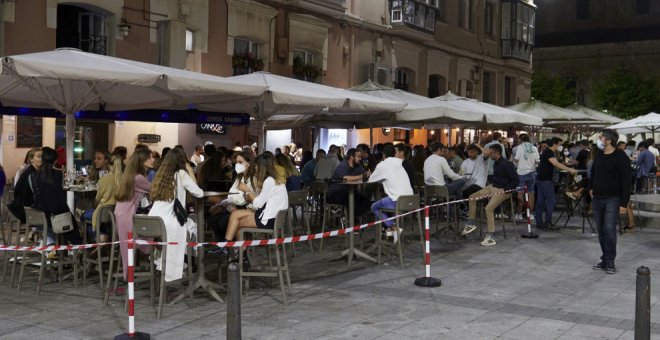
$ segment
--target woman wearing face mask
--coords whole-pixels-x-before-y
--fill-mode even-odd
[[[240,152],[236,157],[236,163],[234,168],[237,175],[226,199],[211,207],[209,211],[210,215],[207,225],[213,230],[217,240],[224,241],[230,214],[237,209],[244,209],[249,207],[244,197],[244,193],[254,191],[253,182],[254,171],[250,164],[252,161],[252,153],[249,151]],[[226,254],[226,248],[219,247],[210,251],[217,254]]]

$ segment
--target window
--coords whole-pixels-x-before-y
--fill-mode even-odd
[[[516,91],[515,87],[516,85],[515,78],[506,76],[504,80],[504,105],[507,106],[516,104],[516,100],[515,99],[516,95]]]
[[[483,79],[482,77],[483,84],[483,88],[482,101],[486,103],[495,103],[494,87],[492,83],[494,76],[491,72],[483,72]]]
[[[235,38],[234,41],[234,53],[232,60],[233,75],[241,75],[263,70],[264,66],[263,60],[259,58],[259,43],[245,39]]]
[[[501,41],[502,49],[502,56],[505,58],[513,58],[528,61],[530,60],[534,43],[535,25],[535,9],[522,0],[503,0],[502,7]]]
[[[104,55],[108,53],[107,49],[108,33],[106,16],[100,12],[90,11],[89,9],[71,5],[58,5],[56,41],[56,47],[70,47],[77,48],[83,51],[93,53]]]
[[[485,34],[491,36],[493,36],[494,33],[493,28],[494,6],[494,4],[490,2],[487,2],[485,6],[484,21],[484,26]]]
[[[458,94],[467,98],[473,98],[474,96],[474,84],[471,80],[463,79],[458,81]]]
[[[576,0],[576,19],[579,20],[589,19],[589,14],[590,0]]]
[[[635,13],[638,15],[646,15],[650,14],[650,0],[636,0],[636,8]]]
[[[436,5],[437,11],[436,9],[437,15],[437,19],[444,22],[446,21],[446,17],[445,0],[438,0],[437,7]]]
[[[194,39],[193,41],[194,35],[193,31],[187,29],[186,31],[186,35],[185,46],[187,52],[193,52],[193,48],[194,44],[193,45]]]
[[[312,82],[316,82],[321,75],[321,68],[316,65],[315,62],[314,54],[306,51],[298,50],[293,50],[293,73],[295,78],[301,80]]]
[[[434,98],[443,95],[447,92],[446,87],[446,78],[440,75],[429,75],[429,79],[428,98]]]
[[[459,0],[459,12],[458,23],[459,27],[463,28],[467,30],[472,30],[472,15],[471,10],[472,6],[472,0]]]
[[[406,69],[401,68],[397,68],[396,71],[395,81],[394,88],[399,89],[406,91],[410,90],[409,89],[409,82],[412,82],[410,78],[412,78],[411,76],[411,72]]]
[[[435,28],[435,24],[437,9],[438,11],[437,5],[440,1],[428,0],[390,0],[390,11],[391,17],[390,19],[392,23],[402,23],[418,29],[422,29],[426,31],[433,32]]]

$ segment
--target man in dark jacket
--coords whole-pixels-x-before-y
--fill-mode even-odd
[[[494,210],[501,204],[509,198],[511,194],[505,194],[502,192],[514,190],[519,182],[519,178],[514,164],[502,157],[503,151],[502,146],[498,144],[492,144],[488,150],[489,157],[494,161],[493,170],[493,179],[491,184],[471,195],[470,198],[474,198],[487,195],[494,195],[489,201],[485,208],[487,219],[487,232],[481,244],[483,246],[493,246],[497,243],[493,237],[495,229],[495,223]],[[478,229],[475,223],[477,203],[476,199],[469,202],[469,217],[463,230],[461,235],[466,235]]]
[[[630,198],[632,171],[629,159],[624,151],[618,150],[615,146],[619,137],[616,131],[609,129],[602,129],[597,144],[600,150],[594,160],[591,171],[590,186],[590,193],[592,197],[592,209],[602,253],[601,260],[598,264],[594,265],[592,269],[603,270],[609,274],[613,274],[617,271],[615,265],[617,234],[616,228],[619,217],[619,207],[627,207]]]

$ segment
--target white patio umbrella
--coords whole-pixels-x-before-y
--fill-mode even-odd
[[[228,78],[239,83],[268,86],[268,90],[256,107],[252,106],[251,116],[264,123],[263,128],[262,139],[265,138],[265,127],[280,129],[296,127],[318,125],[318,120],[326,120],[335,124],[351,124],[346,122],[355,120],[366,121],[370,119],[388,119],[393,118],[395,113],[401,111],[406,105],[405,103],[379,98],[339,88],[308,82],[264,72],[257,72]],[[234,103],[237,109],[246,108],[245,103],[238,101]],[[208,105],[201,106],[206,110],[214,107]],[[260,144],[265,145],[265,140],[261,140]]]
[[[584,114],[588,116],[593,120],[597,122],[597,124],[614,124],[618,123],[623,122],[623,119],[610,115],[606,113],[597,111],[581,105],[576,103],[565,108],[568,110],[575,111]]]
[[[541,126],[542,120],[532,115],[505,108],[476,100],[458,96],[450,92],[446,93],[448,94],[432,99],[439,103],[456,117],[474,117],[479,119],[470,121],[478,124],[482,123],[487,126],[499,125],[534,126]]]
[[[2,69],[0,73],[0,103],[4,106],[13,106],[33,108],[52,108],[66,114],[66,146],[67,168],[73,168],[73,144],[75,125],[73,114],[81,110],[125,110],[146,108],[159,109],[184,109],[193,107],[205,102],[224,102],[261,96],[268,87],[264,86],[237,83],[223,78],[166,67],[88,53],[73,49],[60,49],[53,51],[2,57]],[[69,194],[69,205],[73,206],[73,196]]]
[[[535,116],[542,119],[544,123],[548,122],[567,121],[593,121],[592,117],[578,111],[573,111],[549,104],[539,100],[532,99],[532,100],[507,107],[509,109]]]
[[[610,126],[608,128],[616,130],[620,133],[626,134],[643,133],[647,133],[649,132],[655,135],[656,131],[660,130],[660,114],[652,112],[645,115]]]

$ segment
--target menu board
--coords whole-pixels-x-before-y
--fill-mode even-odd
[[[42,125],[42,117],[22,116],[17,116],[16,135],[16,146],[19,148],[33,148],[42,146],[42,138],[43,134]]]

